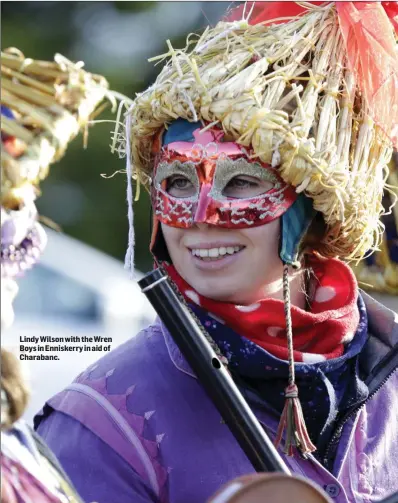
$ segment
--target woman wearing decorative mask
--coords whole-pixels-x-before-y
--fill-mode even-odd
[[[107,82],[101,77],[90,74],[58,54],[52,62],[27,59],[19,50],[12,48],[2,52],[1,109],[1,328],[3,333],[14,321],[13,301],[18,291],[17,279],[36,264],[45,248],[47,241],[46,233],[39,222],[35,203],[40,182],[48,173],[49,165],[62,156],[68,144],[78,133],[109,92]],[[29,393],[21,372],[18,360],[12,353],[1,348],[1,503],[81,503],[82,501],[56,458],[43,441],[22,418],[29,398]]]
[[[131,182],[146,184],[152,195],[153,225],[151,248],[156,266],[165,270],[209,337],[261,424],[279,447],[290,470],[317,483],[338,503],[376,502],[397,490],[398,429],[397,358],[398,329],[395,315],[361,291],[347,262],[359,260],[378,245],[383,229],[380,223],[381,202],[393,146],[398,144],[397,57],[393,25],[398,21],[392,4],[347,2],[318,5],[277,2],[250,5],[202,34],[194,45],[192,35],[186,49],[178,52],[169,45],[168,62],[151,88],[139,95],[126,115],[126,144],[130,230],[127,263],[132,264],[133,235]],[[84,497],[105,502],[205,503],[226,482],[254,470],[160,320],[82,373],[73,384],[47,402],[37,421],[38,429],[56,452]]]

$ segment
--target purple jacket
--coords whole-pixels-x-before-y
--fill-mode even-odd
[[[253,472],[253,468],[201,387],[164,326],[158,321],[81,373],[75,382],[51,399],[37,418],[38,430],[58,457],[80,493],[87,502],[110,503],[146,503],[150,502],[203,503],[226,482],[241,475]],[[363,293],[369,317],[369,339],[361,355],[361,365],[370,393],[365,403],[350,412],[336,428],[329,445],[328,453],[334,452],[334,461],[329,471],[312,456],[305,460],[298,457],[284,458],[292,472],[309,478],[321,486],[336,503],[374,503],[398,490],[398,352],[398,316]],[[270,435],[274,437],[277,425],[275,419],[252,403],[253,410]]]

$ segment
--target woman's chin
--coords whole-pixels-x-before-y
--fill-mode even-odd
[[[216,278],[205,280],[202,278],[194,278],[189,284],[194,288],[197,293],[206,298],[221,302],[232,302],[232,295],[234,295],[230,293],[236,291],[236,286],[231,285],[230,277],[228,283],[223,284],[222,280]]]

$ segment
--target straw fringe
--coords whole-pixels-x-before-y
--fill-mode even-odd
[[[398,264],[390,254],[391,242],[391,228],[389,234],[385,233],[382,239],[378,241],[378,248],[372,261],[373,265],[363,261],[352,266],[357,278],[359,284],[362,288],[370,290],[371,293],[375,291],[387,293],[391,295],[398,295]],[[390,164],[390,171],[384,187],[386,194],[386,199],[389,203],[385,208],[384,215],[389,217],[390,226],[395,225],[395,229],[398,229],[398,207],[397,203],[398,197],[398,157],[395,153],[395,164],[393,159]]]
[[[83,62],[73,63],[57,53],[53,62],[41,61],[26,58],[17,48],[10,48],[1,53],[1,104],[14,112],[15,118],[11,119],[2,115],[1,131],[10,138],[12,145],[2,142],[2,154],[1,167],[2,171],[1,194],[2,205],[6,208],[14,209],[23,203],[20,188],[28,184],[36,186],[48,173],[49,165],[62,157],[70,141],[83,129],[87,135],[87,126],[92,115],[100,111],[106,98],[114,107],[118,98],[109,91],[107,81],[101,76],[88,73],[82,69]],[[16,145],[18,150],[12,151]]]
[[[322,212],[329,230],[318,251],[323,255],[352,260],[360,259],[369,249],[376,249],[381,240],[382,230],[379,220],[382,209],[381,201],[386,168],[392,152],[389,142],[381,131],[369,118],[353,75],[348,71],[343,42],[334,5],[317,6],[306,5],[308,12],[283,24],[249,26],[246,21],[230,23],[220,22],[215,28],[206,30],[195,49],[189,39],[184,51],[174,50],[169,43],[169,52],[159,57],[169,59],[156,81],[148,90],[137,96],[131,112],[131,133],[129,139],[135,173],[145,173],[150,176],[153,165],[151,150],[153,140],[158,131],[178,117],[191,121],[202,120],[218,124],[237,142],[253,150],[252,155],[267,163],[279,164],[280,173],[285,180],[313,199],[315,209]]]

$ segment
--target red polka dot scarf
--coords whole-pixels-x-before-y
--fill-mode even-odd
[[[350,268],[341,261],[334,259],[323,260],[313,259],[310,265],[316,277],[311,279],[313,293],[309,301],[309,312],[292,305],[291,311],[293,328],[294,356],[296,362],[314,363],[341,356],[344,352],[344,345],[352,340],[359,324],[359,313],[357,305],[358,291],[356,281]],[[284,304],[282,300],[263,299],[251,305],[243,306],[211,300],[200,295],[182,279],[173,266],[165,266],[166,270],[188,302],[193,302],[209,312],[220,321],[267,351],[274,356],[282,360],[288,360]]]

